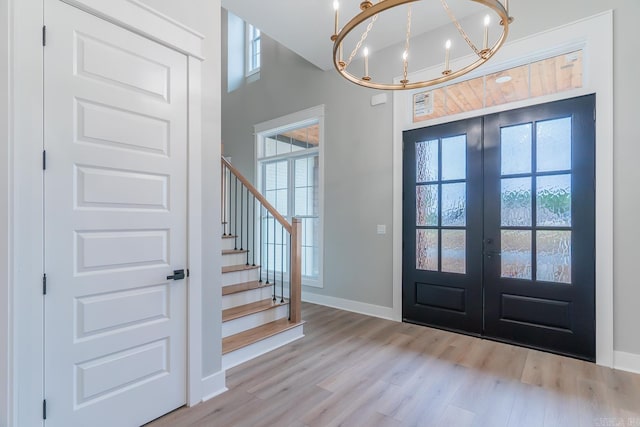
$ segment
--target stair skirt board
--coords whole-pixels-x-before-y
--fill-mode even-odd
[[[226,286],[241,283],[259,280],[260,269],[254,269],[239,271],[224,273],[222,275],[222,287]]]
[[[244,291],[228,295],[222,296],[222,310],[259,301],[273,297],[273,287],[269,286]]]
[[[287,304],[283,304],[269,309],[227,321],[222,323],[222,337],[224,338],[262,325],[276,320],[288,317],[289,305]]]
[[[222,369],[226,370],[267,353],[285,345],[304,337],[303,330],[303,324],[300,325],[236,350],[222,356]]]
[[[247,253],[236,253],[232,254],[223,254],[222,259],[222,267],[241,264],[244,265],[247,263]],[[251,254],[249,254],[249,263],[251,264],[254,262],[251,258]]]

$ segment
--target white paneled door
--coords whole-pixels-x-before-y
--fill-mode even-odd
[[[187,56],[56,0],[46,0],[45,5],[46,40],[44,85],[45,89],[45,270],[48,284],[45,299],[45,393],[48,426],[138,426],[186,403],[186,280],[171,280],[175,270],[186,268],[187,160]]]

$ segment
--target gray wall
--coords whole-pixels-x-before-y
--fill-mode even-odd
[[[261,79],[228,94],[223,82],[222,111],[222,136],[226,154],[251,179],[254,174],[254,124],[320,104],[326,104],[325,139],[325,230],[324,289],[304,288],[310,292],[384,306],[392,307],[392,280],[391,235],[377,236],[375,232],[375,224],[391,224],[392,182],[392,116],[391,103],[376,107],[369,106],[370,97],[377,93],[346,82],[332,70],[323,72],[268,37],[264,37]],[[614,244],[615,258],[614,271],[615,350],[640,354],[640,334],[635,330],[640,322],[640,312],[637,308],[640,292],[634,265],[638,252],[636,242],[640,241],[640,230],[636,225],[640,204],[637,187],[640,177],[640,169],[635,164],[640,155],[640,132],[634,123],[640,87],[636,74],[640,65],[635,57],[640,48],[636,25],[640,17],[640,3],[636,0],[568,0],[561,2],[548,0],[510,2],[516,20],[511,29],[510,41],[614,8],[614,181]],[[372,74],[391,77],[401,74],[397,67],[376,67],[376,64],[396,64],[401,47],[397,46],[375,54],[377,60],[372,62]],[[437,46],[437,52],[447,35],[431,33],[417,38],[411,45]],[[414,62],[414,68],[424,68],[440,62],[442,57],[430,62],[425,58]]]
[[[0,52],[0,166],[0,225],[0,371],[0,426],[8,425],[9,413],[9,404],[8,400],[10,379],[9,360],[9,320],[10,316],[9,303],[9,221],[9,177],[11,169],[8,162],[9,156],[9,130],[8,126],[9,112],[9,32],[10,28],[9,21],[8,0],[0,0]]]

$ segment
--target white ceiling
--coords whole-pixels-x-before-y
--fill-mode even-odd
[[[241,18],[259,28],[267,35],[306,59],[318,67],[325,70],[332,68],[332,43],[330,39],[334,26],[333,0],[222,0],[222,6]],[[405,40],[407,14],[407,6],[403,5],[381,14],[365,43],[371,53]],[[447,24],[451,25],[448,17],[443,9],[439,0],[426,0],[413,2],[412,36],[426,32]],[[449,0],[448,4],[459,20],[470,15],[482,12],[485,8],[473,1],[465,0]],[[359,11],[360,0],[340,0],[340,25],[342,26]],[[345,57],[348,57],[367,25],[360,25],[345,41]]]

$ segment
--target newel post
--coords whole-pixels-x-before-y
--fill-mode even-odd
[[[293,218],[292,222],[291,237],[291,246],[290,257],[291,273],[290,296],[290,321],[296,323],[301,321],[301,284],[302,278],[301,263],[302,230],[302,222],[300,218]]]

